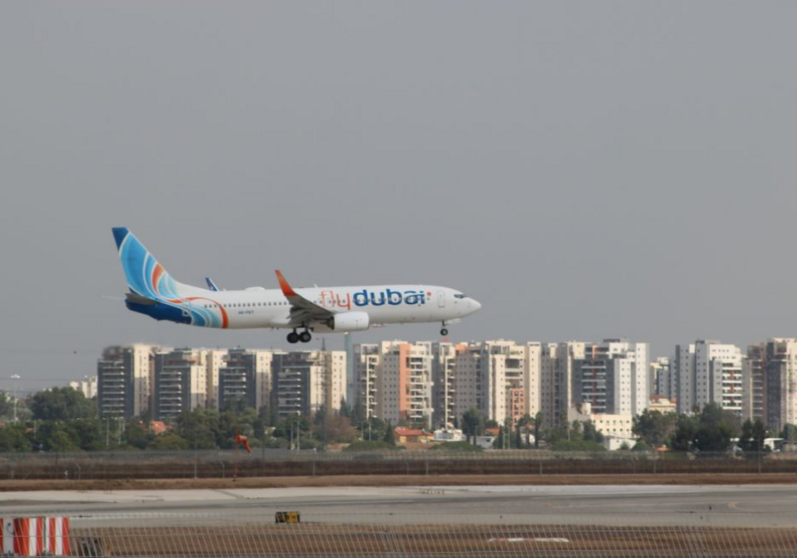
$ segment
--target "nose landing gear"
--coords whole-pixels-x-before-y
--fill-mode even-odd
[[[447,328],[446,327],[446,322],[442,322],[442,327],[440,331],[441,336],[447,336],[449,332]]]

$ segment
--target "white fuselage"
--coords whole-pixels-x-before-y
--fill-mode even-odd
[[[449,322],[465,317],[481,308],[478,302],[453,289],[443,287],[422,285],[391,285],[386,286],[311,288],[297,288],[296,292],[312,302],[335,313],[364,312],[368,314],[371,325],[425,322]],[[258,287],[234,291],[212,291],[194,287],[187,299],[192,311],[213,313],[218,319],[207,321],[224,324],[228,328],[292,328],[297,326],[291,315],[291,304],[281,290]],[[321,331],[327,328],[318,323],[314,329]]]

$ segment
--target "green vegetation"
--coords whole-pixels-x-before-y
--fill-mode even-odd
[[[465,441],[460,441],[456,442],[444,442],[430,446],[430,451],[441,451],[464,452],[482,452],[483,448],[477,446]]]
[[[468,440],[472,441],[475,437],[483,434],[485,426],[485,422],[484,418],[476,408],[470,408],[462,415],[462,430],[464,435],[468,437]]]
[[[70,387],[56,388],[36,393],[32,398],[29,405],[34,420],[53,421],[65,421],[77,419],[88,419],[97,417],[96,401],[86,399],[82,393]]]
[[[759,420],[753,421],[748,419],[742,424],[741,433],[739,437],[739,447],[746,452],[758,452],[765,451],[764,442],[768,435],[766,426]]]
[[[718,405],[713,402],[705,406],[700,414],[691,416],[683,415],[678,416],[674,432],[670,441],[670,448],[676,451],[694,451],[717,452],[727,451],[731,446],[731,438],[739,437],[740,433],[739,418],[731,412],[725,411]]]
[[[675,430],[678,416],[674,414],[663,414],[658,411],[645,410],[642,414],[634,418],[633,425],[633,433],[640,438],[641,442],[650,447],[659,447],[665,444],[673,434]]]
[[[357,441],[344,448],[343,451],[350,452],[361,452],[385,450],[401,450],[405,448],[401,447],[395,446],[382,441]]]
[[[559,439],[551,445],[551,450],[558,452],[567,452],[571,451],[576,452],[603,452],[607,449],[600,443],[592,441],[588,441],[583,439],[573,439],[569,441],[565,439]]]

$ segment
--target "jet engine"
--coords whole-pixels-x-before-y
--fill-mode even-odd
[[[327,325],[331,331],[340,332],[344,332],[363,331],[369,329],[369,315],[364,312],[345,312],[336,314],[328,320]]]

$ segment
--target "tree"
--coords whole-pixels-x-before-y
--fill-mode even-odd
[[[388,419],[387,424],[387,428],[384,435],[383,442],[391,446],[396,446],[396,441],[395,432],[392,426],[390,421]]]
[[[652,411],[646,408],[641,415],[634,417],[633,424],[633,433],[648,445],[655,447],[660,447],[671,437],[675,429],[678,416],[672,413],[666,415],[658,411]]]
[[[691,451],[695,442],[696,436],[699,426],[699,421],[698,417],[687,415],[678,416],[674,431],[670,440],[670,448],[676,451]]]
[[[199,449],[215,449],[219,447],[218,440],[225,438],[219,431],[219,422],[220,416],[217,410],[211,409],[204,409],[198,408],[191,411],[183,412],[177,417],[174,432],[178,437],[190,444],[189,447]],[[161,445],[165,442],[160,442]]]
[[[693,416],[681,415],[677,420],[676,427],[670,442],[670,447],[677,451],[688,451],[695,450],[713,452],[726,451],[730,446],[731,438],[738,437],[740,431],[738,418],[734,414],[724,410],[716,403],[709,403],[703,409],[699,416]]]
[[[146,449],[150,444],[154,440],[155,436],[149,432],[146,424],[142,421],[132,421],[127,424],[123,434],[123,439],[128,446],[139,449]]]
[[[0,417],[4,417],[9,418],[13,417],[13,403],[11,399],[5,391],[0,391]]]
[[[780,435],[784,440],[785,443],[790,444],[794,444],[797,440],[797,426],[792,424],[786,423]]]
[[[0,453],[21,453],[33,451],[31,441],[26,434],[24,425],[20,424],[14,424],[0,428]]]
[[[98,419],[84,419],[82,420],[74,420],[67,423],[66,428],[72,438],[82,450],[89,451],[96,451],[106,449],[106,438],[116,446],[117,436],[106,436],[105,428],[109,428],[109,425]]]
[[[176,451],[190,449],[191,445],[189,442],[174,432],[170,432],[156,437],[150,445],[148,449],[166,451]]]
[[[700,451],[718,452],[725,451],[730,447],[730,441],[732,437],[738,437],[739,433],[739,428],[738,419],[731,413],[724,411],[721,406],[715,403],[709,403],[704,407],[700,417],[700,425],[696,435],[695,444]]]
[[[500,426],[499,429],[498,435],[493,445],[493,448],[498,449],[505,449],[507,446],[507,432],[504,426]]]
[[[764,443],[767,436],[767,428],[759,418],[754,422],[749,418],[742,424],[741,434],[739,438],[739,446],[746,452],[759,452],[764,450]]]
[[[535,448],[539,448],[539,444],[541,435],[541,431],[543,420],[543,416],[542,412],[538,412],[534,418],[534,432],[535,440],[534,444]]]
[[[352,416],[352,409],[345,397],[341,397],[339,415],[349,418]]]
[[[60,452],[65,452],[78,451],[80,448],[77,440],[73,437],[74,433],[70,431],[61,423],[50,422],[42,424],[39,428],[36,437],[40,445],[45,451]]]
[[[583,422],[582,438],[586,441],[601,443],[604,441],[604,437],[602,433],[598,431],[591,419]]]
[[[482,434],[484,429],[484,418],[476,408],[472,407],[462,415],[462,431],[467,436],[469,441],[470,441],[477,436]]]
[[[358,400],[351,412],[351,416],[352,424],[359,425],[367,420],[368,420],[366,409],[362,401]]]
[[[56,388],[36,393],[32,398],[30,406],[34,420],[57,420],[66,421],[81,418],[93,418],[97,416],[96,400],[87,400],[83,393],[68,387]]]

